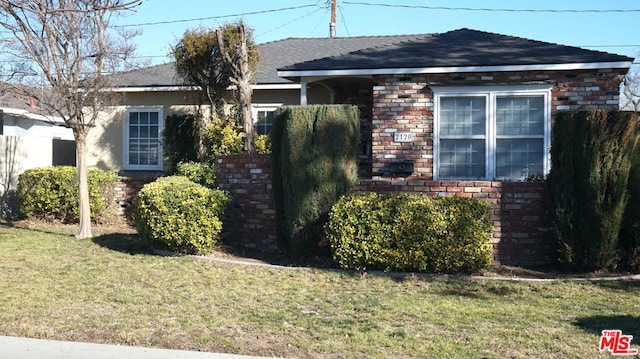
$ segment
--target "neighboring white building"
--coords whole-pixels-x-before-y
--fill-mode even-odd
[[[0,194],[4,201],[10,192],[16,188],[19,175],[28,169],[56,165],[76,165],[75,145],[72,129],[64,127],[64,122],[59,118],[39,114],[37,107],[32,99],[25,100],[18,95],[7,93],[0,97]]]

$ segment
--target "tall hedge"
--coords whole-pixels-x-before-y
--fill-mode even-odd
[[[639,140],[638,122],[635,115],[614,111],[583,111],[579,112],[561,112],[556,115],[552,136],[553,140],[551,150],[552,165],[547,183],[549,192],[551,236],[556,247],[557,258],[560,263],[574,270],[593,270],[614,266],[619,255],[619,241],[622,224],[629,197],[629,180],[634,156]]]
[[[17,190],[18,211],[21,217],[44,219],[55,219],[67,222],[77,222],[79,213],[79,204],[77,168],[69,166],[55,166],[53,167],[36,168],[27,170],[19,176]],[[91,215],[91,219],[97,219],[108,207],[114,197],[114,186],[116,179],[115,173],[97,169],[89,169],[88,174],[88,179]]]
[[[273,190],[276,213],[276,232],[279,245],[299,255],[310,254],[316,250],[323,234],[323,227],[332,206],[340,197],[354,187],[357,180],[357,148],[359,140],[359,112],[356,106],[342,105],[316,105],[312,106],[288,106],[280,108],[276,113],[272,131],[272,156]]]

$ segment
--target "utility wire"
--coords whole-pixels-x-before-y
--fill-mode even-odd
[[[195,18],[163,21],[142,23],[136,24],[114,25],[113,27],[121,28],[157,25],[172,24],[177,23],[208,20],[228,18],[231,17],[239,17],[243,16],[261,14],[284,11],[319,6],[315,3],[305,5],[290,7],[275,9],[264,10],[244,13],[215,16]]]
[[[420,5],[389,4],[385,3],[356,2],[350,1],[343,1],[342,4],[384,7],[399,8],[421,9],[436,10],[463,11],[475,11],[498,12],[520,12],[543,13],[617,13],[640,12],[640,9],[526,9],[492,8],[481,8],[459,7],[426,6]]]

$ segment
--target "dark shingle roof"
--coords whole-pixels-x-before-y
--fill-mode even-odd
[[[388,45],[400,41],[408,41],[423,37],[426,35],[401,35],[399,36],[377,36],[334,38],[289,38],[259,45],[261,59],[256,72],[256,82],[260,84],[282,84],[291,83],[290,81],[277,76],[277,69],[298,63],[327,57],[340,55],[366,48]],[[112,79],[113,85],[117,87],[147,87],[184,85],[174,68],[173,62],[116,74]]]
[[[336,56],[323,58],[279,68],[279,70],[292,71],[325,70],[362,69],[415,68],[490,66],[531,65],[582,63],[627,62],[634,60],[629,57],[603,52],[510,36],[468,29],[461,29],[439,34],[427,35],[397,42],[381,47],[364,49]]]
[[[261,59],[256,74],[256,83],[261,84],[284,84],[292,82],[278,76],[277,70],[294,71],[360,69],[412,68],[483,66],[582,63],[621,62],[633,61],[630,57],[516,37],[466,29],[460,29],[440,34],[350,37],[340,38],[289,38],[259,45]],[[176,86],[184,84],[176,73],[172,62],[114,75],[113,84],[117,87],[137,87]]]

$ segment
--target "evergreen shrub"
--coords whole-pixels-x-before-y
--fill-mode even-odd
[[[211,252],[218,239],[222,229],[222,217],[230,198],[224,191],[210,189],[191,181],[187,178],[182,176],[170,176],[160,178],[153,182],[145,185],[139,193],[135,210],[135,220],[138,231],[141,238],[161,247],[176,252],[188,254],[206,254]]]
[[[55,167],[36,168],[27,170],[18,177],[17,195],[18,211],[21,217],[43,219],[55,219],[70,223],[79,221],[79,201],[77,168],[69,166],[53,166]],[[88,180],[91,218],[97,220],[105,211],[114,198],[114,187],[116,180],[115,173],[97,169],[91,169],[87,171]]]
[[[178,164],[184,162],[189,162],[198,160],[197,148],[194,144],[196,143],[196,118],[192,115],[179,115],[176,114],[167,116],[163,133],[163,149],[164,157],[167,167],[168,172],[172,173]]]
[[[277,110],[272,130],[272,171],[274,200],[276,212],[276,234],[279,245],[299,255],[308,255],[318,250],[323,236],[323,225],[332,206],[342,195],[350,191],[357,183],[357,145],[359,141],[359,112],[356,106],[344,105],[316,105],[314,106],[286,106]]]
[[[551,153],[552,164],[547,183],[549,196],[550,233],[557,257],[558,263],[572,270],[587,271],[615,267],[620,256],[620,235],[630,194],[629,181],[634,156],[638,149],[639,133],[638,122],[635,115],[616,111],[557,112],[553,129]],[[637,187],[630,193],[637,193]]]
[[[493,229],[489,204],[477,199],[453,197],[430,197],[414,194],[394,194],[358,193],[342,197],[332,208],[325,228],[334,258],[342,268],[359,270],[378,269],[389,271],[422,271],[442,273],[475,273],[487,268],[491,264],[492,246],[490,242],[490,234]]]

